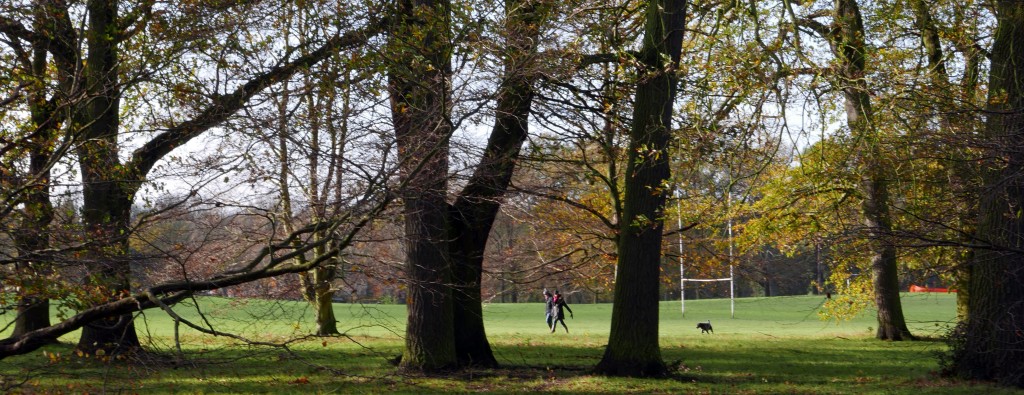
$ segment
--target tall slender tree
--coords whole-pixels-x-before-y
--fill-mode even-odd
[[[658,294],[665,203],[669,192],[666,183],[670,176],[668,150],[671,133],[671,121],[678,80],[675,70],[680,60],[687,5],[686,0],[657,0],[647,3],[642,49],[636,58],[640,66],[630,130],[622,217],[619,230],[617,271],[610,337],[604,355],[595,369],[602,374],[633,376],[661,376],[668,373],[661,356],[658,338]]]
[[[315,223],[322,222],[341,214],[343,202],[342,191],[342,176],[352,83],[343,56],[333,56],[303,73],[297,81],[284,81],[273,93],[270,100],[276,103],[276,137],[273,149],[278,163],[277,182],[280,192],[281,221],[288,233],[292,233],[302,222]],[[317,328],[316,334],[322,336],[338,335],[337,322],[333,309],[334,281],[338,274],[340,257],[299,275],[303,297],[314,311]],[[288,42],[295,33],[301,37],[316,37],[325,33],[315,23],[315,14],[326,10],[325,5],[308,2],[303,7],[287,4],[279,22],[284,41]],[[319,243],[312,256],[323,256],[331,247],[330,243]],[[333,237],[326,228],[312,235],[317,240]],[[343,105],[340,118],[335,107],[339,94]],[[307,255],[296,256],[297,263],[301,265],[308,263]],[[293,188],[301,192],[301,201],[293,197]],[[308,202],[306,207],[296,208],[297,202]],[[297,246],[308,240],[296,240]],[[304,54],[309,50],[301,49]]]
[[[906,324],[899,295],[899,286],[896,245],[893,241],[893,222],[890,210],[889,181],[881,143],[881,132],[876,124],[871,99],[871,91],[866,80],[868,53],[864,26],[859,4],[854,0],[835,0],[832,16],[832,26],[827,26],[813,20],[802,20],[803,25],[811,28],[828,41],[838,66],[833,75],[834,84],[843,94],[847,128],[860,147],[856,156],[856,165],[860,175],[859,186],[862,219],[866,230],[871,252],[871,271],[878,326],[876,333],[877,339],[894,340],[914,339]]]
[[[863,147],[857,158],[861,174],[860,187],[862,195],[861,211],[871,239],[870,246],[872,253],[871,262],[872,278],[878,325],[875,337],[886,340],[909,340],[913,338],[906,324],[899,295],[897,252],[892,239],[893,225],[890,211],[889,180],[881,150],[880,133],[875,122],[866,75],[867,49],[865,43],[866,36],[859,6],[855,0],[836,0],[835,7],[836,29],[831,36],[832,48],[841,65],[838,76],[844,95],[847,125]]]
[[[348,70],[338,70],[342,67],[333,63],[324,70],[323,75],[327,77],[327,81],[339,81],[341,85],[342,104],[340,121],[335,107],[337,94],[331,91],[317,96],[311,88],[306,94],[307,112],[310,116],[311,144],[307,158],[309,170],[309,184],[306,189],[312,203],[311,214],[313,222],[324,221],[341,215],[343,208],[342,200],[345,147],[348,135],[348,121],[352,82]],[[323,336],[340,334],[333,308],[334,281],[339,274],[339,269],[343,263],[342,254],[330,261],[317,266],[312,270],[301,274],[305,298],[315,310],[317,325],[317,334]],[[337,243],[321,244],[314,256],[322,256],[331,248],[338,247]],[[320,167],[320,158],[326,156],[327,175],[322,179],[317,173]],[[325,229],[314,234],[317,239],[334,239],[334,235]],[[327,133],[328,144],[325,149],[320,146],[321,133]],[[329,85],[326,83],[316,84],[307,76],[306,85]],[[317,112],[321,112],[325,115],[323,120],[314,119]]]

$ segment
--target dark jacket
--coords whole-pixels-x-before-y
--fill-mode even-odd
[[[564,297],[560,297],[554,304],[553,308],[556,312],[552,315],[557,319],[564,319],[564,315],[563,308],[568,310],[571,314],[573,313],[571,309],[567,304]]]

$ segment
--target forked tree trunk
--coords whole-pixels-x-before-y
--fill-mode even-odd
[[[668,191],[664,186],[670,175],[668,148],[671,131],[672,106],[677,87],[677,78],[674,73],[680,59],[687,1],[682,0],[655,0],[647,4],[643,46],[638,60],[645,66],[637,84],[630,135],[622,219],[618,239],[618,258],[610,337],[603,356],[595,370],[601,374],[621,376],[665,376],[668,369],[661,357],[658,339],[659,311],[658,296],[664,209]]]
[[[1024,280],[1024,217],[1020,214],[1024,203],[1024,177],[1019,173],[1024,166],[1024,51],[1019,50],[1024,43],[1024,2],[1003,0],[996,3],[997,26],[993,45],[989,86],[989,101],[985,137],[990,144],[991,158],[1001,158],[985,174],[986,188],[982,194],[977,239],[992,247],[975,251],[971,277],[969,307],[966,320],[961,323],[960,331],[953,344],[953,372],[965,378],[988,380],[1024,388]]]

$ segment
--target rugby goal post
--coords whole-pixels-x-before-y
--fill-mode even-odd
[[[733,256],[732,233],[732,222],[730,217],[727,228],[729,243],[728,257],[729,261],[729,277],[725,278],[705,279],[689,279],[685,277],[683,250],[683,239],[682,232],[679,232],[678,237],[680,280],[680,289],[681,315],[685,318],[685,284],[687,281],[694,282],[710,282],[729,281],[730,285],[730,290],[729,294],[730,300],[730,317],[735,319],[735,302],[734,271],[732,262]],[[682,229],[682,220],[681,215],[677,215],[677,222],[678,229]],[[677,199],[677,208],[680,202]],[[727,207],[729,202],[727,197]]]
[[[730,277],[711,279],[691,279],[685,278],[683,270],[684,270],[682,261],[680,258],[680,287],[681,309],[681,313],[685,318],[685,284],[687,281],[692,282],[709,282],[730,281],[730,314],[731,318],[735,318],[735,309],[734,286],[733,266],[730,264]]]

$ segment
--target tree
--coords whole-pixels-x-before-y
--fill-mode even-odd
[[[55,151],[59,145],[57,138],[61,123],[66,119],[68,112],[60,98],[70,93],[72,80],[66,71],[53,72],[48,66],[50,62],[49,48],[60,48],[52,58],[58,70],[70,70],[77,62],[63,46],[68,43],[52,43],[47,37],[55,36],[59,32],[70,28],[66,20],[54,20],[49,23],[44,22],[47,5],[39,2],[32,11],[32,32],[18,33],[16,29],[0,29],[7,36],[15,57],[15,69],[10,70],[12,75],[26,76],[22,86],[28,93],[23,96],[29,115],[29,122],[23,127],[27,132],[12,137],[12,144],[3,147],[3,167],[12,173],[17,172],[17,163],[24,152],[29,166],[18,176],[4,173],[0,186],[5,191],[19,191],[9,196],[4,192],[4,198],[13,198],[8,207],[22,206],[18,213],[20,223],[10,234],[18,254],[14,267],[19,279],[20,299],[17,304],[17,315],[12,336],[17,336],[50,325],[50,311],[45,278],[52,273],[51,263],[43,252],[51,246],[48,229],[54,218],[54,209],[51,200],[51,173]],[[21,47],[20,40],[27,40],[30,46],[27,50]],[[13,28],[13,22],[0,21]]]
[[[834,56],[839,64],[834,76],[836,87],[842,91],[845,103],[846,124],[854,138],[861,146],[855,160],[860,173],[859,190],[861,201],[861,212],[872,252],[871,265],[875,304],[877,308],[878,326],[875,337],[885,340],[912,340],[913,338],[906,325],[899,296],[897,253],[893,237],[893,223],[890,208],[889,176],[883,158],[880,131],[875,119],[871,101],[871,91],[866,82],[868,53],[866,43],[866,35],[859,6],[855,0],[836,0],[832,27],[827,27],[813,20],[802,20],[802,24],[812,29],[828,40]]]
[[[457,355],[460,365],[497,366],[484,331],[481,291],[484,252],[502,200],[509,187],[521,147],[528,135],[528,119],[534,94],[533,84],[537,77],[537,50],[540,28],[551,5],[545,0],[506,0],[505,5],[506,17],[504,29],[505,36],[503,65],[504,73],[497,91],[494,124],[480,162],[476,165],[472,176],[450,208],[450,253],[456,287],[453,295],[455,303],[454,320]]]
[[[36,17],[46,21],[58,21],[57,26],[71,26],[72,15],[83,15],[85,22],[81,30],[58,29],[45,35],[51,54],[58,59],[79,59],[82,63],[67,69],[78,90],[67,98],[85,97],[80,101],[59,103],[71,107],[68,128],[76,138],[74,147],[82,180],[82,218],[87,239],[85,256],[88,288],[95,298],[87,301],[98,307],[126,297],[131,291],[128,239],[131,233],[131,207],[150,170],[168,153],[223,122],[242,107],[258,92],[348,46],[364,43],[379,27],[371,24],[363,30],[340,32],[328,38],[303,55],[292,58],[291,51],[282,61],[246,76],[237,85],[221,86],[225,93],[217,92],[207,97],[208,101],[189,103],[196,111],[186,120],[169,120],[129,155],[120,155],[125,133],[121,118],[126,91],[175,60],[185,61],[181,54],[192,49],[185,45],[147,46],[148,40],[175,39],[166,35],[164,23],[190,21],[199,10],[187,7],[154,10],[154,2],[143,2],[133,7],[113,1],[91,0],[83,10],[64,3],[47,3]],[[136,350],[139,346],[130,314],[90,322],[82,331],[79,347],[86,351],[103,350],[108,352]],[[30,41],[32,31],[15,21],[4,20],[4,29],[22,40]],[[180,91],[188,89],[184,81],[165,82]],[[85,48],[78,48],[79,36],[84,38]],[[173,21],[174,14],[183,19]]]
[[[338,216],[344,209],[343,199],[345,163],[345,147],[348,135],[348,119],[353,117],[350,105],[353,84],[350,67],[342,56],[332,55],[320,64],[301,73],[295,81],[285,80],[269,99],[277,106],[272,120],[257,120],[275,124],[277,135],[271,148],[278,163],[277,176],[280,198],[281,221],[288,233],[294,231],[301,222],[316,223]],[[322,336],[338,335],[337,322],[333,311],[334,282],[339,274],[340,258],[333,262],[326,262],[299,276],[302,286],[303,298],[313,307],[317,326],[316,334]],[[317,13],[341,10],[329,10],[322,4],[307,3],[299,9],[289,3],[281,18],[283,40],[289,42],[293,34],[308,38],[322,36],[324,27],[316,24]],[[322,255],[332,246],[323,243],[314,253],[314,257]],[[318,239],[333,238],[325,229],[312,236]],[[301,199],[292,200],[293,189],[302,194]],[[304,264],[307,256],[298,256],[299,264]]]
[[[892,16],[878,18],[882,24],[877,30],[895,35],[910,23],[920,40],[899,51],[885,51],[894,61],[877,68],[899,70],[899,74],[886,78],[875,85],[899,87],[881,95],[879,107],[890,107],[888,118],[879,118],[882,124],[897,125],[899,132],[890,151],[903,169],[893,183],[894,222],[902,243],[901,266],[909,268],[904,278],[912,278],[924,272],[929,279],[937,277],[957,290],[958,310],[961,315],[966,313],[972,240],[978,216],[978,192],[982,183],[978,165],[983,154],[976,141],[983,120],[976,108],[983,108],[985,100],[976,82],[980,65],[976,51],[983,44],[977,32],[994,29],[973,2],[950,2],[934,0],[914,0],[907,11],[902,4],[885,5],[878,13]],[[900,64],[899,52],[918,59],[914,65]]]
[[[81,143],[76,146],[83,183],[83,220],[86,234],[95,241],[89,255],[91,262],[87,282],[99,295],[111,295],[115,298],[121,297],[130,287],[127,235],[130,231],[130,213],[133,195],[147,170],[137,164],[122,165],[118,157],[121,89],[118,45],[128,38],[120,32],[123,21],[118,17],[118,6],[115,2],[94,0],[87,3],[88,23],[84,35],[88,50],[82,72],[87,97],[93,98],[72,114],[72,128],[83,130]],[[91,353],[97,350],[127,352],[140,347],[132,319],[128,314],[91,323],[84,328],[78,344],[79,349]],[[154,163],[157,158],[145,158]]]
[[[451,25],[451,4],[445,0],[404,0],[395,4],[389,43],[392,61],[388,73],[391,113],[398,149],[398,158],[406,185],[400,192],[404,208],[406,255],[405,269],[408,280],[408,315],[404,349],[400,364],[401,368],[431,371],[454,367],[456,363],[452,291],[452,264],[448,244],[449,215],[447,205],[449,139],[453,130],[451,119]]]
[[[331,81],[339,80],[343,83],[341,120],[339,125],[335,108],[336,94],[331,92],[317,96],[311,90],[306,97],[307,111],[311,119],[311,146],[307,155],[309,170],[309,182],[306,189],[312,204],[311,211],[312,222],[319,222],[340,215],[344,208],[342,199],[345,147],[348,135],[348,127],[347,118],[351,115],[349,106],[352,81],[348,70],[337,70],[342,66],[332,65],[325,68],[324,75]],[[304,297],[316,311],[317,334],[322,336],[339,334],[333,308],[334,282],[344,261],[340,256],[332,262],[319,265],[312,270],[301,275],[304,291]],[[323,182],[318,175],[321,156],[326,157],[328,162],[326,166],[329,170]],[[328,146],[322,149],[319,142],[322,127],[328,136]],[[320,248],[314,255],[324,255],[330,247],[337,247],[337,242]],[[313,116],[319,109],[326,115],[322,123]],[[336,237],[323,231],[314,236],[321,239]],[[314,85],[308,76],[305,84]],[[344,78],[338,78],[340,74],[344,74]]]
[[[1020,317],[1024,315],[1024,273],[1021,269],[1024,223],[1020,208],[1024,201],[1024,180],[1019,171],[1024,165],[1024,90],[1024,52],[1018,49],[1024,43],[1024,3],[1013,1],[999,1],[994,5],[997,23],[992,50],[988,97],[984,134],[991,157],[983,174],[986,186],[981,195],[979,220],[976,236],[982,247],[975,249],[971,271],[967,315],[954,334],[950,372],[965,378],[996,381],[1006,385],[1024,387],[1024,349],[1021,345],[1021,333],[1024,328]]]
[[[668,145],[671,133],[671,119],[678,78],[673,72],[680,60],[687,1],[682,0],[651,1],[646,7],[643,45],[637,59],[642,68],[636,91],[627,157],[623,211],[618,242],[618,268],[609,341],[604,356],[595,369],[602,374],[636,376],[662,376],[668,372],[662,360],[658,343],[658,289],[661,260],[661,247],[665,204],[669,191],[665,184],[669,177]]]

